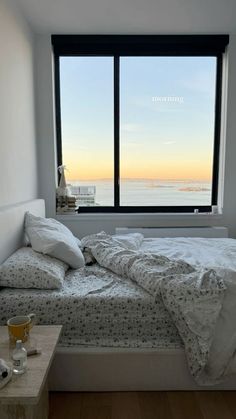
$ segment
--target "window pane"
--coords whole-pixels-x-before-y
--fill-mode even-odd
[[[77,197],[79,206],[114,205],[114,156],[113,89],[113,57],[60,57],[60,83],[61,105],[62,139],[62,150],[63,162],[68,170],[66,174],[67,182],[72,186],[71,190]]]
[[[211,205],[214,133],[216,68],[216,57],[122,57],[120,64],[121,77],[120,84],[120,139],[120,173],[121,177],[120,188],[120,202],[122,206],[190,206]]]

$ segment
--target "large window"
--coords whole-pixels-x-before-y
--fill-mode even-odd
[[[228,36],[150,36],[53,36],[55,63],[58,164],[65,164],[67,168],[67,178],[71,191],[75,195],[81,212],[108,211],[134,211],[177,212],[210,211],[212,205],[217,205],[219,147],[222,55],[228,42]]]

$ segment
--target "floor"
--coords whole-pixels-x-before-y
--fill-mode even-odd
[[[97,393],[58,393],[54,392],[50,393],[50,410],[49,419],[152,419],[236,419],[236,392],[215,392],[129,392]]]

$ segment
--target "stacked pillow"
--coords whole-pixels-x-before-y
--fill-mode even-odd
[[[84,266],[85,263],[84,258],[79,246],[81,245],[80,240],[73,236],[70,230],[62,224],[53,219],[48,219],[41,217],[37,217],[27,212],[25,218],[25,233],[28,241],[32,247],[24,247],[18,250],[5,261],[0,267],[0,286],[5,287],[24,288],[57,289],[62,286],[66,271],[70,267],[76,269]]]

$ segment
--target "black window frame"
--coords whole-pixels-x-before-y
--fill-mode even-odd
[[[193,213],[196,208],[199,213],[210,212],[212,205],[217,205],[218,193],[221,119],[222,77],[223,54],[229,42],[229,35],[51,35],[54,57],[55,87],[56,138],[57,140],[57,162],[58,166],[62,164],[61,112],[60,97],[60,57],[65,56],[110,56],[114,57],[114,206],[79,207],[78,213],[97,213],[101,212],[132,213]],[[210,206],[120,206],[120,175],[119,171],[120,161],[120,116],[119,112],[120,108],[119,103],[119,56],[212,56],[217,58],[216,81],[214,143],[212,177],[212,201]]]

